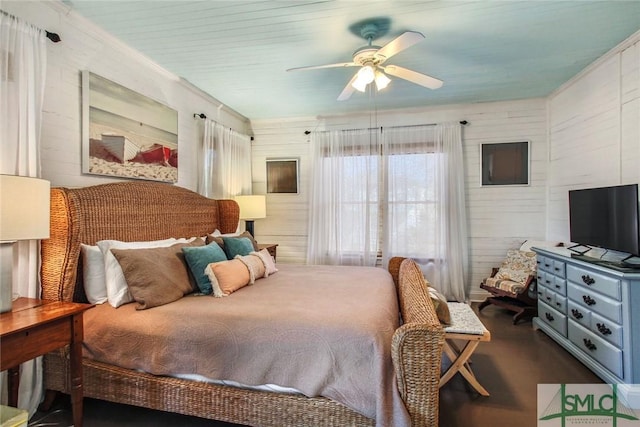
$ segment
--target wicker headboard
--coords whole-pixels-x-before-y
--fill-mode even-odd
[[[82,283],[80,252],[80,243],[92,245],[101,240],[142,241],[184,237],[203,236],[217,229],[224,233],[235,232],[239,219],[239,207],[234,200],[213,200],[186,189],[168,184],[141,181],[116,183],[74,189],[56,188],[51,189],[51,227],[50,238],[42,241],[41,249],[42,263],[41,272],[42,298],[50,300],[84,301],[84,289],[78,285]]]

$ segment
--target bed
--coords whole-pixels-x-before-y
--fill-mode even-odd
[[[395,259],[389,266],[390,272],[372,268],[355,268],[358,286],[377,280],[395,282],[387,302],[401,320],[381,339],[376,338],[375,353],[380,365],[389,366],[390,378],[380,367],[380,377],[369,387],[353,361],[346,365],[354,376],[351,382],[360,387],[370,401],[360,406],[347,398],[341,399],[344,392],[336,386],[306,388],[307,380],[295,384],[297,393],[259,389],[209,382],[187,375],[176,378],[155,369],[172,363],[170,351],[158,351],[166,358],[147,370],[133,364],[118,363],[120,357],[105,358],[93,343],[95,337],[108,335],[109,324],[94,330],[93,317],[112,317],[114,329],[120,316],[134,316],[140,312],[168,319],[170,309],[185,306],[187,311],[198,312],[200,303],[212,305],[215,298],[189,295],[165,306],[137,311],[127,304],[115,309],[105,305],[91,309],[85,317],[85,345],[83,361],[84,396],[115,402],[252,426],[390,426],[396,423],[415,426],[438,426],[438,386],[444,333],[425,291],[413,282],[400,280],[397,269],[399,264]],[[107,239],[129,242],[206,236],[216,229],[225,234],[237,230],[239,208],[233,200],[211,200],[181,187],[152,182],[122,182],[75,189],[53,188],[51,194],[51,238],[42,242],[42,262],[41,275],[43,299],[84,302],[86,297],[82,280],[81,244],[89,245]],[[249,295],[260,301],[273,297],[272,290],[308,275],[320,275],[348,271],[320,266],[290,266],[279,264],[280,272],[215,303],[235,313],[239,323],[266,324],[254,335],[263,336],[270,330],[293,330],[299,328],[266,323],[270,316],[255,319],[236,315]],[[311,313],[311,319],[301,318],[295,322],[324,327],[289,336],[284,340],[298,343],[310,335],[317,335],[328,346],[335,345],[327,353],[341,359],[340,346],[345,352],[360,339],[348,335],[341,345],[331,344],[320,329],[333,329],[326,312],[330,309],[318,302],[319,313]],[[70,392],[68,350],[45,355],[44,374],[46,391]],[[253,377],[242,373],[250,370],[253,357],[237,360],[244,368],[228,375],[239,375],[239,384],[270,384],[272,379],[286,377],[264,369]],[[365,323],[376,321],[365,317],[374,311],[365,304],[383,304],[382,299],[365,303],[345,296],[347,311],[349,302],[355,307],[364,304],[360,311]],[[290,287],[284,291],[306,306],[320,298],[320,293],[310,295]],[[235,343],[249,341],[251,333],[245,331],[246,326],[229,326],[234,332],[231,341]],[[289,361],[294,360],[306,350],[289,349]],[[385,294],[383,284],[371,294]],[[341,292],[341,287],[329,288],[332,293]],[[264,363],[274,364],[277,354]],[[243,347],[243,351],[254,351],[257,347]],[[313,360],[312,366],[319,366],[324,362]],[[286,387],[286,380],[273,382]],[[116,346],[117,342],[107,342],[106,346]],[[121,318],[120,323],[133,323]]]

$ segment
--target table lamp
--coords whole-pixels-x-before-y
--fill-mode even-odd
[[[12,292],[13,244],[19,240],[26,240],[45,239],[49,237],[50,227],[50,182],[37,178],[8,175],[0,175],[0,313],[11,311],[12,305]]]
[[[240,196],[236,196],[234,200],[238,203],[240,210],[240,219],[245,219],[246,229],[251,235],[255,237],[254,230],[254,220],[264,218],[266,217],[266,199],[265,195],[244,195]]]

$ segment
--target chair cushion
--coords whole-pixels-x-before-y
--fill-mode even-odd
[[[500,279],[496,277],[492,277],[484,280],[483,283],[484,285],[502,290],[510,293],[517,294],[523,291],[524,285],[521,283],[509,280]]]
[[[535,275],[536,267],[536,254],[532,252],[522,251],[515,249],[507,250],[507,255],[498,271],[494,277],[496,279],[510,281],[518,283],[524,287],[529,276],[531,275]]]

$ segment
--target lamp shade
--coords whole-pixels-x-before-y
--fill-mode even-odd
[[[10,242],[20,240],[43,239],[49,238],[50,228],[50,185],[49,181],[36,178],[8,175],[0,175],[0,242]]]
[[[246,220],[250,220],[264,218],[266,217],[266,197],[263,195],[243,195],[234,197],[240,208],[240,219]]]

